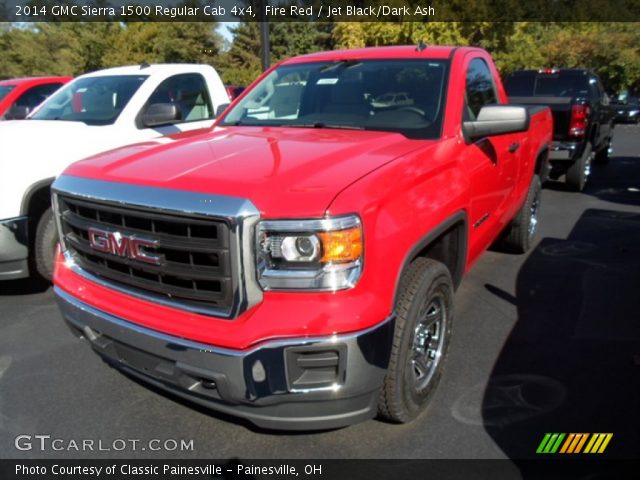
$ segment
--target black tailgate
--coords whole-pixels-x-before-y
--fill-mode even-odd
[[[508,98],[511,104],[530,106],[547,106],[551,109],[553,120],[553,140],[560,140],[566,139],[568,132],[571,113],[572,97],[530,96],[516,96]]]

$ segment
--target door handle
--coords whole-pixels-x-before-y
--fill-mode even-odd
[[[510,145],[508,149],[509,152],[512,153],[516,152],[519,147],[520,147],[520,143],[519,142],[515,142],[511,144]]]

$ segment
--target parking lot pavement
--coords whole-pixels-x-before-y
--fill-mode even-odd
[[[261,431],[235,419],[203,410],[153,391],[111,369],[67,331],[54,304],[51,289],[25,281],[0,283],[0,456],[11,458],[49,457],[246,458],[530,458],[546,432],[613,432],[607,455],[636,458],[640,446],[640,218],[640,126],[618,126],[614,139],[615,156],[607,166],[596,166],[585,193],[569,193],[561,183],[552,182],[544,191],[538,246],[526,257],[488,251],[465,279],[456,296],[454,335],[443,380],[430,408],[410,425],[392,425],[375,420],[340,430],[293,434]],[[47,435],[64,440],[56,444],[64,450],[16,450],[13,439],[19,435]],[[192,450],[150,451],[148,440],[193,440]],[[95,440],[94,451],[68,450],[69,441]],[[124,451],[116,451],[122,439],[139,440],[134,451],[130,442]]]

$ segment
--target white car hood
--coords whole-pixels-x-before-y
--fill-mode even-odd
[[[2,151],[2,167],[6,166],[5,159],[13,163],[15,158],[19,158],[33,166],[48,166],[62,160],[61,168],[72,162],[93,154],[103,151],[107,148],[121,144],[123,140],[115,134],[115,126],[89,126],[81,122],[77,122],[46,120],[23,120],[4,122],[0,123],[0,143]],[[20,169],[29,167],[21,163],[17,165]]]
[[[90,126],[80,122],[45,120],[0,121],[0,219],[11,218],[19,215],[19,206],[25,191],[32,185],[41,180],[58,176],[67,166],[76,161],[98,153],[141,140],[140,135],[133,129],[120,129],[116,125],[104,126]]]

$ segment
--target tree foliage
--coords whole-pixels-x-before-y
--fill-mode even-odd
[[[46,23],[42,22],[11,27],[0,31],[0,77],[12,77],[34,75],[75,75],[107,67],[146,62],[213,63],[220,50],[222,39],[215,30],[216,24],[211,22],[175,22],[167,23],[139,22],[126,24],[103,22],[62,22]]]
[[[215,32],[216,24],[201,22],[158,22],[152,23],[137,22],[126,24],[115,37],[112,48],[107,51],[103,57],[104,65],[113,66],[126,64],[151,63],[211,63],[219,53],[222,42],[221,37]]]
[[[346,22],[336,24],[334,35],[337,46],[344,48],[402,44],[416,44],[421,40],[428,44],[471,45],[483,47],[492,53],[501,72],[508,73],[516,69],[550,67],[579,67],[592,69],[600,75],[608,89],[615,90],[627,87],[640,89],[640,24],[636,22],[582,23],[496,22]]]
[[[274,63],[292,56],[324,50],[332,49],[334,45],[331,34],[333,25],[329,23],[301,22],[269,22],[270,42],[270,60]],[[260,40],[260,24],[255,22],[244,22],[239,24],[233,29],[234,39],[229,51],[223,55],[218,63],[219,68],[226,83],[244,85],[251,83],[261,73]]]
[[[417,44],[420,40],[428,44],[448,45],[468,43],[462,31],[463,24],[455,22],[342,22],[335,25],[334,34],[337,45],[342,48],[353,48],[375,46],[410,44]]]
[[[636,22],[585,23],[497,22],[460,21],[456,22],[399,22],[270,22],[271,61],[275,62],[294,55],[330,49],[417,43],[422,40],[428,44],[478,45],[491,51],[502,74],[521,68],[560,67],[588,67],[599,73],[608,89],[640,88],[640,24]],[[220,71],[226,83],[247,85],[261,73],[259,23],[242,21],[234,29],[234,38],[228,49],[223,49],[223,40],[217,32],[215,22],[144,22],[136,23],[78,22],[58,23],[0,24],[0,77],[55,74],[77,74],[111,66],[145,62],[192,62],[212,64]],[[451,0],[448,8],[468,14],[468,20],[482,18],[483,2],[473,3]],[[510,5],[515,12],[527,2],[512,0]]]

